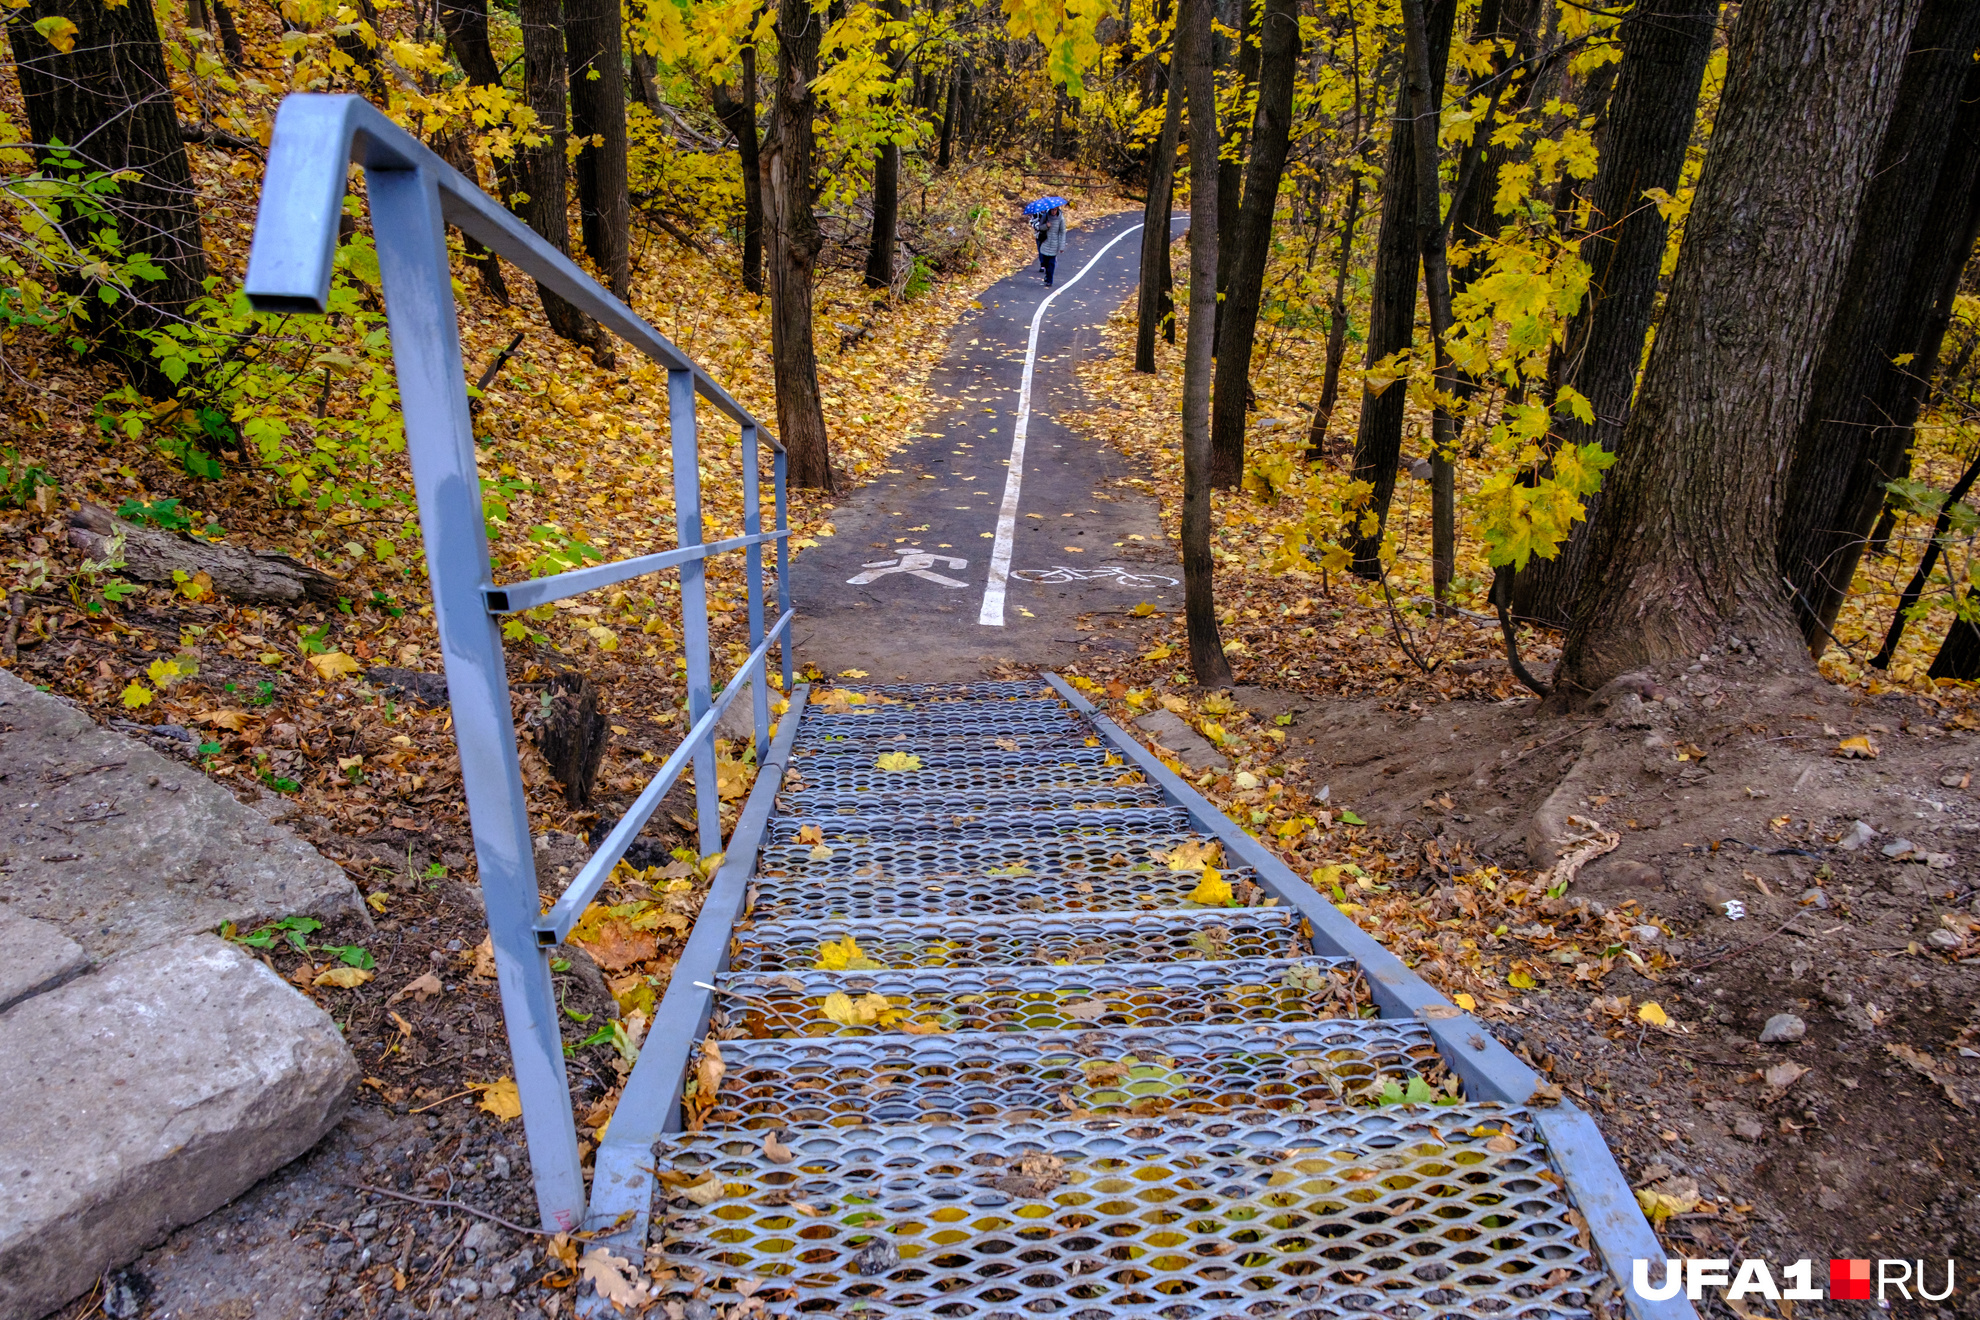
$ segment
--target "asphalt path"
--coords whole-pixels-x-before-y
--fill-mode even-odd
[[[1107,318],[1134,294],[1139,266],[1141,218],[1128,212],[1069,229],[1054,289],[1046,289],[1036,265],[991,286],[952,333],[949,350],[930,378],[931,409],[887,473],[854,493],[833,512],[836,535],[800,552],[792,569],[799,657],[833,672],[858,667],[877,677],[937,681],[978,677],[1002,661],[1057,666],[1094,647],[1133,645],[1128,637],[1080,626],[1097,614],[1120,614],[1145,601],[1164,611],[1181,607],[1180,568],[1160,529],[1155,501],[1141,471],[1100,436],[1074,434],[1058,419],[1092,404],[1077,381],[1077,364],[1097,351]]]

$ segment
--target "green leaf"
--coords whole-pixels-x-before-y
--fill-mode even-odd
[[[1356,826],[1364,826],[1367,822],[1356,813],[1350,810],[1342,810],[1339,817],[1343,823]]]

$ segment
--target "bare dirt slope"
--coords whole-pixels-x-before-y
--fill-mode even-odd
[[[1742,655],[1728,651],[1671,674],[1629,676],[1569,713],[1526,700],[1405,706],[1290,697],[1255,688],[1238,694],[1259,715],[1295,714],[1286,747],[1304,756],[1305,789],[1356,805],[1397,859],[1461,855],[1511,868],[1551,864],[1553,838],[1602,828],[1620,835],[1617,847],[1585,868],[1553,908],[1626,909],[1647,967],[1613,955],[1600,975],[1600,949],[1570,946],[1550,925],[1500,927],[1485,943],[1544,978],[1533,990],[1483,1007],[1497,1029],[1591,1107],[1638,1185],[1694,1179],[1704,1205],[1661,1226],[1674,1255],[1893,1256],[1958,1259],[1965,1280],[1980,1263],[1980,1151],[1971,1134],[1980,1092],[1980,737],[1919,696],[1870,697],[1814,679],[1755,681]],[[1453,883],[1427,864],[1405,886],[1441,905],[1451,902]],[[1760,1044],[1770,1018],[1799,1018],[1799,1039]],[[1621,1000],[1665,1008],[1675,1026],[1654,1030]],[[1970,1284],[1948,1304],[1964,1315],[1980,1309]]]

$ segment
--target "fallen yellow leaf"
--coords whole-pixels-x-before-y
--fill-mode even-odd
[[[1477,1007],[1476,999],[1468,993],[1458,993],[1452,997],[1457,1006],[1466,1011],[1475,1011]]]
[[[1638,1007],[1636,1014],[1641,1021],[1653,1026],[1667,1026],[1671,1020],[1668,1014],[1655,1001],[1646,1001]]]
[[[1201,879],[1188,897],[1189,901],[1209,906],[1221,906],[1231,903],[1234,899],[1232,887],[1215,869],[1206,866],[1203,870]]]
[[[901,752],[888,752],[879,754],[875,766],[882,771],[894,772],[916,771],[922,768],[921,760],[916,754]]]
[[[312,984],[316,986],[334,986],[340,988],[353,989],[373,979],[375,971],[348,966],[338,966],[325,971],[314,978]]]
[[[517,1084],[512,1078],[502,1078],[483,1087],[481,1099],[477,1103],[477,1107],[503,1121],[507,1121],[519,1117],[522,1111]]]
[[[356,659],[340,651],[308,656],[308,662],[325,681],[331,681],[343,676],[362,672],[362,665]]]
[[[1839,757],[1859,759],[1876,759],[1881,751],[1869,737],[1860,735],[1842,739],[1835,752]]]

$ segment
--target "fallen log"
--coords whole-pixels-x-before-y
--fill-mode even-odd
[[[86,503],[69,515],[69,541],[96,559],[108,558],[111,543],[120,532],[124,537],[117,574],[142,582],[173,583],[175,571],[191,576],[204,572],[210,577],[215,593],[231,601],[259,604],[291,602],[305,598],[332,603],[346,590],[338,580],[283,553],[200,541],[119,519],[100,506]]]

